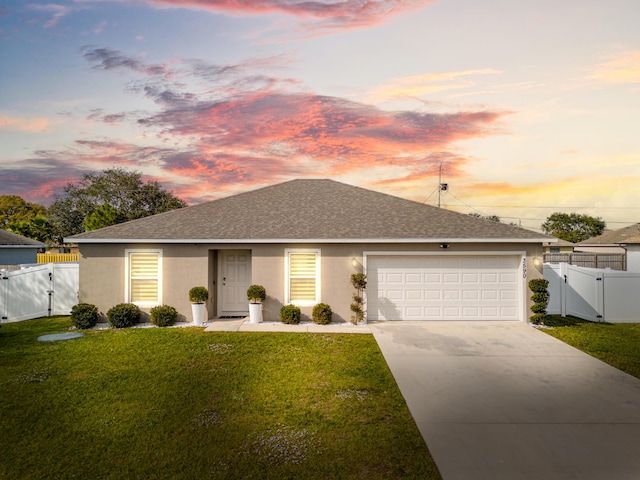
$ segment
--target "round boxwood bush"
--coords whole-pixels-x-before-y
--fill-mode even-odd
[[[176,321],[178,316],[178,312],[174,307],[166,305],[162,305],[151,308],[150,313],[150,322],[160,327],[164,327],[173,325]]]
[[[317,324],[326,325],[332,322],[332,312],[331,307],[327,304],[323,303],[319,303],[314,306],[312,312],[312,319],[313,323]]]
[[[86,303],[81,303],[72,307],[71,312],[71,319],[74,326],[79,329],[88,329],[92,328],[96,325],[98,318],[98,310],[95,305]]]
[[[141,317],[141,311],[135,304],[129,303],[123,303],[114,306],[107,311],[107,318],[110,325],[116,328],[123,328],[130,327],[139,322]]]
[[[247,298],[250,303],[259,303],[263,302],[266,298],[266,291],[264,287],[260,285],[251,285],[247,291]]]
[[[197,286],[190,289],[188,294],[190,302],[195,303],[205,303],[208,299],[208,291],[206,287],[202,286]]]
[[[294,305],[286,305],[281,308],[280,313],[280,322],[287,324],[299,324],[301,315],[300,308]]]

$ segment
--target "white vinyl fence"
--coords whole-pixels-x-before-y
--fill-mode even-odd
[[[0,272],[0,322],[6,323],[54,315],[70,315],[71,308],[78,303],[79,273],[79,265],[75,263],[51,263],[10,271],[4,270]]]
[[[544,264],[544,278],[549,281],[550,300],[547,312],[551,314],[572,315],[589,321],[604,321],[612,323],[640,323],[640,272],[633,272],[605,269],[598,269],[562,264]]]

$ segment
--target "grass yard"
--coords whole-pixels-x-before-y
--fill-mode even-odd
[[[590,322],[573,317],[564,318],[558,315],[550,315],[548,320],[544,323],[554,329],[541,329],[546,333],[555,337],[611,365],[640,379],[640,323],[629,324],[625,323],[614,324],[608,323],[598,323]]]
[[[67,316],[2,325],[0,338],[0,478],[31,479],[107,479],[112,478],[179,479],[437,479],[441,478],[372,335],[203,332],[201,328],[89,330],[84,338],[52,343],[37,342],[38,336],[66,331],[72,324]]]

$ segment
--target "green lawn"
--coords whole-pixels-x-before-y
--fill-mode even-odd
[[[557,315],[550,315],[548,320],[545,320],[545,324],[554,328],[541,330],[611,365],[640,379],[640,323],[625,324],[598,323],[590,322],[573,317],[564,318]]]
[[[0,330],[0,478],[33,479],[51,478],[238,479],[437,479],[441,478],[372,335],[256,333],[206,333],[200,328],[89,330],[84,338],[52,343],[37,342],[39,335],[66,331],[71,325],[68,316],[5,324]]]

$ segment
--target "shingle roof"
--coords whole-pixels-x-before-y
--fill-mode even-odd
[[[0,247],[23,247],[21,246],[30,247],[42,247],[46,245],[41,242],[16,234],[9,232],[5,230],[0,230]]]
[[[636,224],[633,224],[614,231],[608,231],[600,235],[581,242],[579,245],[610,245],[622,243],[626,243],[630,238],[640,236],[640,223]]]
[[[511,240],[540,242],[549,238],[536,232],[443,209],[326,179],[306,180],[290,181],[205,203],[144,218],[69,237],[66,241],[81,243],[99,243],[103,240],[112,242],[152,240],[169,241],[192,240],[223,241],[325,240],[329,241],[368,240],[380,241],[386,239],[393,241],[458,239],[462,241],[488,240],[499,241]]]

